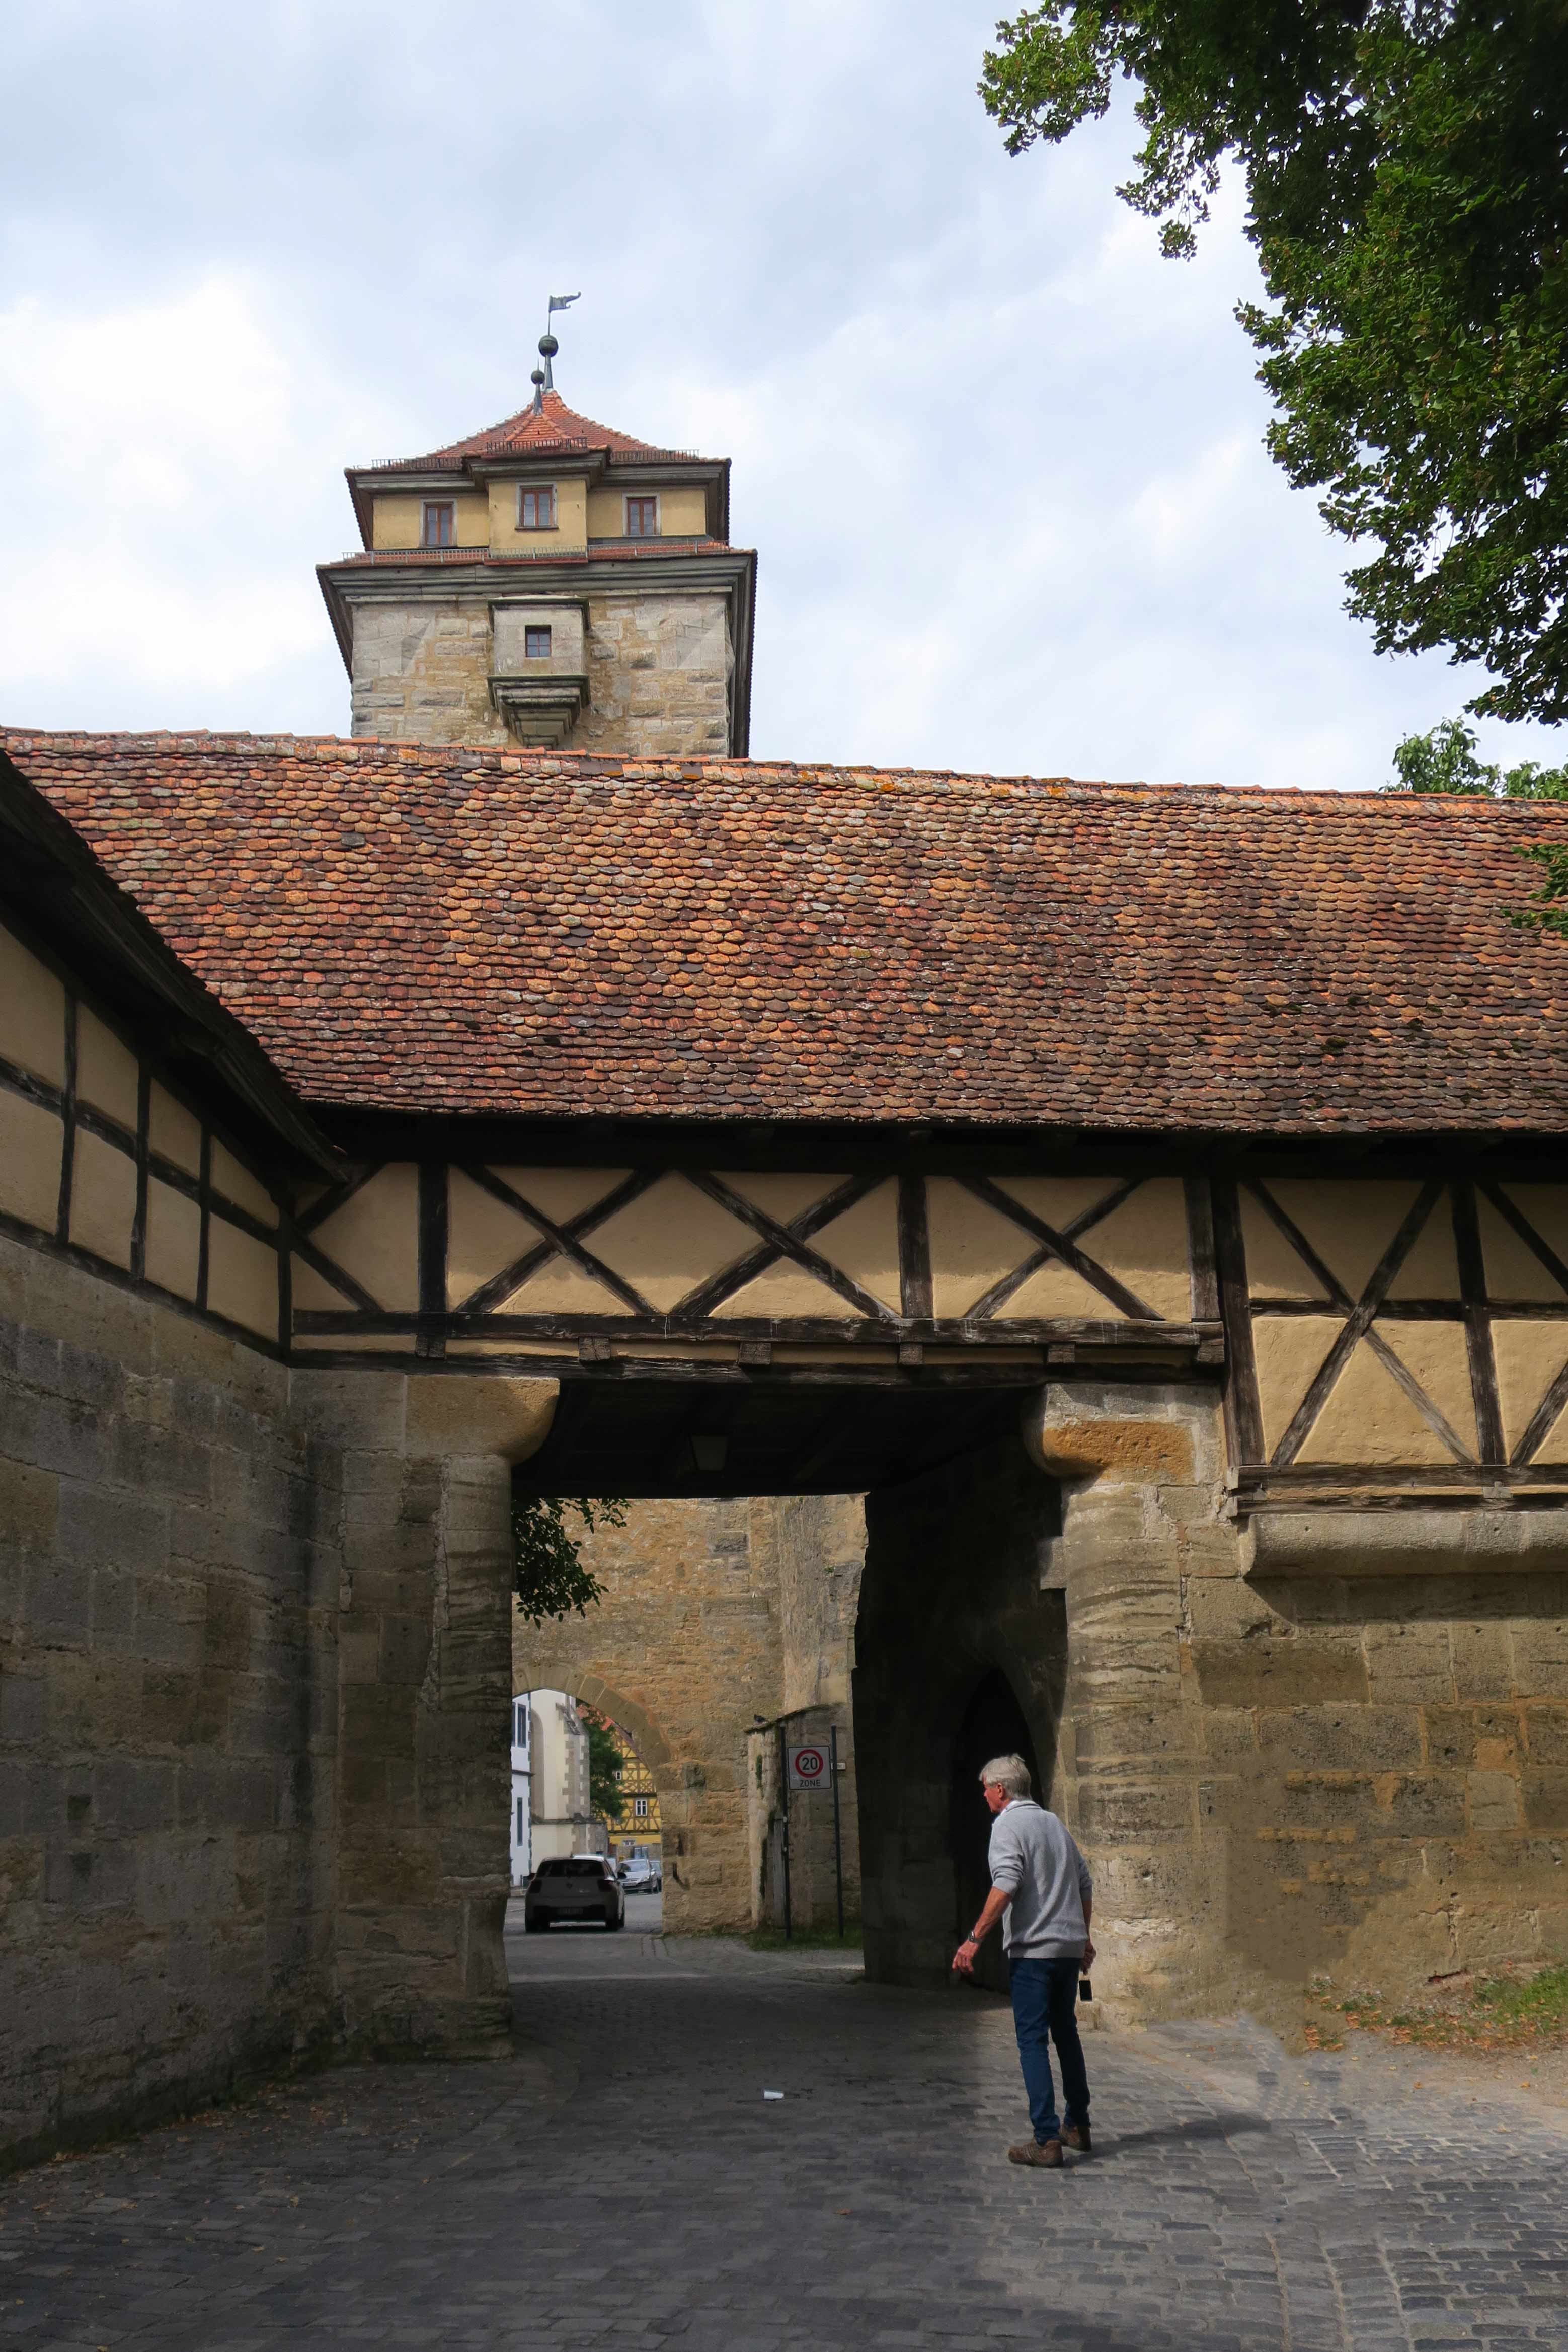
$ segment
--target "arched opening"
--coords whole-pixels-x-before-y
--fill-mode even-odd
[[[650,1930],[662,1925],[663,1826],[658,1778],[630,1729],[608,1712],[598,1686],[594,1695],[537,1685],[514,1696],[510,1716],[510,1882],[514,1901],[538,1894],[541,1874],[564,1863],[597,1857],[611,1865],[632,1907],[630,1923]]]
[[[987,1855],[993,1819],[985,1803],[977,1774],[987,1762],[998,1755],[1018,1753],[1029,1766],[1034,1795],[1044,1801],[1040,1769],[1029,1724],[1009,1678],[994,1667],[977,1683],[964,1709],[953,1744],[950,1846],[953,1862],[955,1895],[954,1929],[956,1941],[966,1933],[984,1905],[991,1885]],[[1009,1988],[1008,1965],[999,1935],[987,1939],[975,1971],[979,1981],[1003,1992]]]

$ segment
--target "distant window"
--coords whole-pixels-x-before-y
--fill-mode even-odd
[[[525,657],[529,660],[547,660],[551,656],[551,629],[549,625],[526,625],[525,630]]]
[[[630,539],[658,536],[657,497],[628,497],[626,500],[626,534]]]
[[[518,529],[524,530],[554,529],[556,525],[556,494],[554,486],[541,488],[520,488],[518,495]]]
[[[423,543],[428,547],[447,547],[455,543],[455,504],[451,501],[425,501],[423,512]]]
[[[634,1817],[641,1819],[649,1816],[649,1800],[645,1797],[638,1797],[633,1800]]]

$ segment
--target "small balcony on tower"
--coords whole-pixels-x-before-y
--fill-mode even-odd
[[[585,647],[585,611],[580,603],[528,599],[493,605],[493,666],[489,679],[491,699],[513,737],[523,746],[544,749],[566,742],[590,698]]]

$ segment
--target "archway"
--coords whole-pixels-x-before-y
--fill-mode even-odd
[[[511,1885],[517,1894],[541,1865],[591,1852],[618,1864],[633,1859],[653,1864],[653,1875],[662,1876],[662,1800],[654,1766],[631,1727],[610,1711],[616,1697],[591,1677],[593,1692],[536,1684],[514,1696],[511,1707]],[[620,1702],[624,1713],[635,1718],[646,1745],[667,1769],[667,1744],[634,1702]]]

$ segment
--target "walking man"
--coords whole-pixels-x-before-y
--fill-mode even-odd
[[[1089,1868],[1063,1823],[1030,1799],[1030,1774],[1022,1759],[1014,1753],[991,1759],[979,1774],[984,1801],[995,1818],[988,1856],[993,1888],[970,1935],[958,1948],[952,1968],[971,1977],[979,1947],[1004,1913],[1016,2034],[1033,2129],[1032,2139],[1008,2151],[1014,2164],[1052,2168],[1063,2165],[1063,2144],[1085,2156],[1091,2153],[1090,2093],[1076,2020],[1077,1982],[1095,1958],[1090,1934],[1093,1890]],[[1050,2054],[1053,2040],[1061,2069],[1065,2129],[1057,2116]]]

